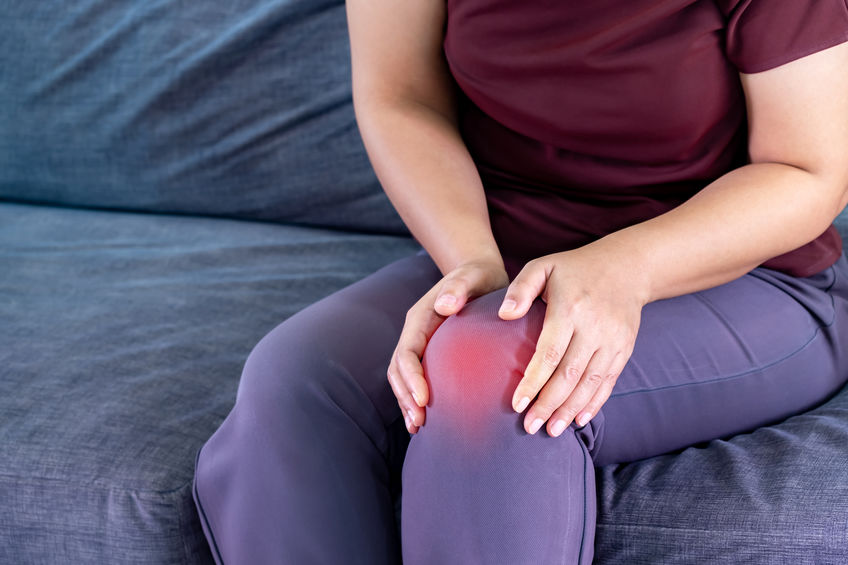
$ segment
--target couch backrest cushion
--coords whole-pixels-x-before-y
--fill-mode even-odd
[[[398,233],[406,230],[382,191],[365,153],[352,110],[349,49],[344,1],[338,0],[230,0],[223,2],[112,0],[108,2],[42,0],[35,2],[4,2],[0,8],[0,198],[72,205],[249,218]]]
[[[236,217],[406,234],[405,228],[383,193],[368,160],[355,121],[351,99],[350,54],[343,0],[232,0],[217,2],[114,0],[107,2],[34,1],[0,3],[0,198],[71,205]],[[848,210],[836,221],[848,248]]]
[[[841,235],[844,242],[844,249],[847,254],[848,252],[848,206],[842,212],[836,219],[835,224]]]

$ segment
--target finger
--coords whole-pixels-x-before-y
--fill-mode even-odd
[[[524,424],[529,433],[534,434],[567,399],[571,397],[581,382],[581,378],[597,347],[597,341],[594,336],[585,332],[575,331],[569,343],[565,354],[554,372],[564,376],[560,378],[551,378],[545,385],[538,399],[528,411]],[[566,392],[557,390],[557,384],[562,381],[571,384],[571,389]]]
[[[581,373],[576,371],[566,371],[564,363],[560,363],[548,381],[544,385],[536,400],[525,415],[524,426],[529,433],[535,433],[544,422],[548,420],[551,416],[569,397],[580,381]],[[573,335],[569,347],[570,349],[579,336]]]
[[[403,421],[406,422],[406,428],[409,433],[415,433],[417,430],[417,428],[413,422],[409,415],[409,411],[403,404],[399,399],[398,401],[398,407],[400,411],[403,416]],[[396,391],[398,386],[393,383],[397,382],[391,380],[396,377],[390,377],[389,382],[392,387],[392,392]]]
[[[555,302],[547,307],[541,332],[537,341],[536,348],[513,395],[512,406],[516,412],[522,412],[550,378],[554,371],[558,367],[572,337],[574,329],[570,321],[564,315],[564,308]]]
[[[426,417],[425,407],[429,401],[429,390],[421,363],[421,357],[429,339],[437,327],[443,322],[444,318],[435,313],[430,307],[425,305],[430,302],[426,301],[416,305],[408,311],[394,356],[394,363],[400,380],[404,386],[401,395],[405,390],[412,400],[407,397],[402,400],[411,423],[415,426],[425,425]]]
[[[627,356],[621,353],[616,357],[612,365],[608,370],[606,378],[584,409],[580,411],[575,422],[581,427],[587,425],[598,413],[609,398],[620,375],[627,361]]]
[[[414,395],[413,405],[420,407],[426,406],[429,400],[428,387],[423,375],[423,368],[420,361],[427,343],[429,339],[444,319],[433,311],[429,306],[421,307],[417,305],[408,311],[405,322],[398,340],[398,344],[394,354],[394,358],[397,365],[398,372],[410,393]]]
[[[399,375],[395,360],[396,356],[393,354],[387,373],[388,380],[390,384],[392,391],[396,398],[401,411],[405,420],[407,429],[412,433],[416,430],[411,417],[412,411],[411,406],[413,401],[411,396]]]
[[[538,261],[531,261],[525,265],[508,287],[498,314],[501,319],[510,320],[519,318],[525,315],[532,305],[534,301],[544,290],[548,280],[549,273],[547,265]]]
[[[446,279],[441,286],[434,303],[434,310],[439,314],[446,317],[456,313],[464,306],[469,297],[469,290],[473,285],[472,281],[464,277],[458,276]]]
[[[399,345],[396,355],[397,364],[401,380],[408,392],[410,399],[408,404],[411,420],[417,425],[423,423],[424,407],[428,399],[428,388],[419,356],[414,350],[401,348]],[[419,333],[419,340],[426,340],[424,333]]]
[[[456,313],[471,299],[485,292],[492,290],[493,281],[489,280],[492,275],[490,270],[478,268],[467,268],[447,276],[443,281],[434,302],[434,310],[439,314],[446,317]]]
[[[582,413],[604,383],[610,380],[609,376],[610,356],[603,350],[597,350],[586,367],[577,386],[562,405],[557,409],[550,420],[549,433],[555,437],[561,433],[576,417]]]
[[[408,415],[411,422],[416,425],[424,424],[424,407],[427,401],[427,382],[424,378],[424,370],[416,353],[409,350],[398,348],[395,358],[400,380],[408,395],[403,400]]]

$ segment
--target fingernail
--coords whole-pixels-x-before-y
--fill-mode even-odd
[[[581,427],[585,426],[590,420],[592,416],[591,415],[590,413],[586,412],[582,414],[577,418],[577,424]]]
[[[531,434],[535,434],[544,422],[541,418],[536,418],[532,423],[529,429],[529,433]]]
[[[455,304],[457,300],[455,296],[448,294],[440,296],[436,302],[436,305],[441,306],[451,306]]]
[[[515,301],[511,299],[506,299],[503,303],[500,308],[499,313],[506,313],[510,312],[515,309],[516,305]]]
[[[413,424],[415,423],[415,419],[413,414],[411,410],[407,410],[407,413],[409,421]]]
[[[518,404],[517,409],[516,407],[516,412],[520,413],[521,412],[526,408],[530,401],[531,400],[527,397],[523,397]]]
[[[566,423],[562,420],[557,420],[553,426],[551,431],[553,436],[559,436],[565,428]]]
[[[420,407],[422,406],[420,401],[418,397],[414,391],[411,393],[417,405]]]

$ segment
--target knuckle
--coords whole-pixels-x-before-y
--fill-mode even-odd
[[[572,390],[579,380],[579,374],[574,372],[570,372],[564,367],[560,365],[551,377],[551,381],[556,380],[560,385],[564,389]]]
[[[417,372],[418,367],[417,367],[420,363],[416,356],[407,354],[401,357],[399,365],[402,367],[402,372],[408,375],[412,374]]]
[[[577,365],[571,364],[566,366],[564,373],[567,380],[571,381],[575,381],[580,378],[581,374],[580,370]]]
[[[420,357],[419,352],[423,352],[428,340],[427,334],[422,328],[417,328],[411,339],[412,347],[407,348],[407,352],[419,359]]]
[[[585,292],[574,299],[571,304],[571,315],[581,320],[583,326],[594,333],[598,333],[600,325],[603,321],[596,309],[589,294]]]
[[[556,345],[547,345],[542,350],[542,361],[544,365],[550,368],[554,368],[558,366],[563,356],[564,352],[562,348]]]
[[[464,273],[456,273],[456,274],[449,276],[445,281],[442,287],[442,290],[449,289],[461,289],[468,286],[469,282],[467,275]]]
[[[517,278],[511,283],[509,292],[513,294],[520,293],[524,292],[524,289],[531,290],[532,286],[529,281],[523,278]]]
[[[604,381],[603,373],[593,371],[586,373],[585,379],[587,384],[596,387],[600,385]]]
[[[412,307],[408,309],[405,315],[405,322],[408,323],[416,316],[417,310],[416,305],[413,305]]]

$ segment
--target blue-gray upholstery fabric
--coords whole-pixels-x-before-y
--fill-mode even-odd
[[[848,252],[848,207],[841,212],[841,213],[836,219],[834,223],[842,236],[844,248],[845,251]]]
[[[596,528],[596,563],[637,565],[710,563],[774,565],[785,564],[848,564],[848,387],[824,405],[771,426],[725,440],[719,440],[628,465],[612,465],[597,470],[599,518]]]
[[[0,520],[0,563],[17,565],[54,563],[119,564],[212,563],[190,494],[195,453],[231,409],[244,359],[263,335],[295,311],[395,259],[421,249],[411,238],[288,226],[262,222],[90,210],[0,203]]]
[[[84,206],[248,218],[390,233],[408,233],[381,189],[368,160],[356,125],[351,99],[349,44],[343,0],[236,0],[204,2],[118,0],[91,2],[7,0],[0,4],[0,198]]]

